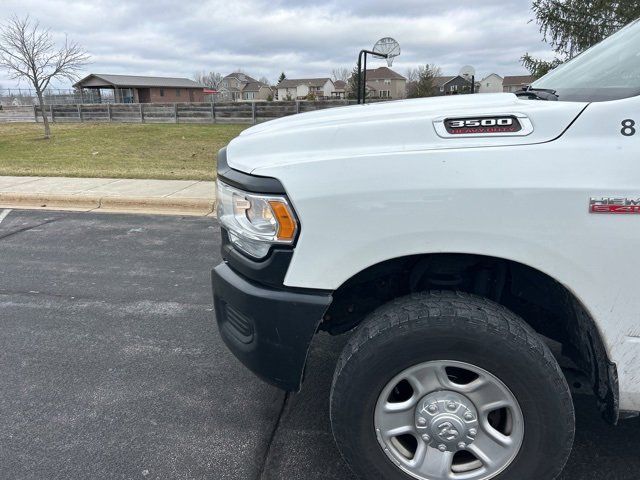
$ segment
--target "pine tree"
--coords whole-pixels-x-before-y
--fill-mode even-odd
[[[346,87],[346,92],[347,98],[352,99],[356,99],[358,95],[359,74],[357,66],[352,70],[351,76],[348,79]]]
[[[280,77],[279,75],[278,83],[279,83],[286,79],[286,76],[284,72],[281,72]]]
[[[600,0],[534,0],[532,8],[544,39],[551,45],[556,54],[556,58],[550,62],[532,57],[527,53],[522,58],[523,65],[535,76],[539,76],[597,43],[640,16],[640,3],[636,0],[604,1]]]
[[[437,87],[435,83],[435,78],[441,75],[440,69],[435,65],[428,64],[409,71],[409,80],[407,84],[407,94],[408,98],[416,98],[433,96],[437,94]]]

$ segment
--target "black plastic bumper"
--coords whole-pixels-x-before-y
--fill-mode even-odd
[[[223,339],[232,352],[251,370],[266,381],[286,391],[298,391],[301,385],[304,368],[310,344],[319,324],[332,299],[329,293],[310,293],[290,290],[274,289],[252,283],[236,273],[224,263],[216,267],[212,272],[216,318]]]

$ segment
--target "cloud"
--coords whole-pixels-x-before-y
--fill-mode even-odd
[[[68,0],[2,0],[0,23],[13,15],[30,15],[52,30],[58,41],[66,35],[80,43],[93,56],[86,72],[179,76],[192,76],[196,71],[211,70],[225,74],[240,68],[256,78],[264,76],[274,81],[282,70],[290,77],[327,76],[334,67],[353,68],[359,49],[370,48],[379,37],[392,36],[400,42],[403,54],[394,62],[394,69],[402,73],[411,67],[427,63],[438,64],[444,73],[456,74],[462,65],[473,64],[480,77],[493,71],[502,75],[525,73],[519,62],[521,55],[528,51],[549,55],[535,24],[531,20],[530,0],[492,0],[476,1],[410,0],[379,1],[365,0],[333,0],[328,2],[283,0],[194,1],[190,0],[95,0],[91,2]],[[0,85],[7,87],[16,85],[4,72],[0,72]]]

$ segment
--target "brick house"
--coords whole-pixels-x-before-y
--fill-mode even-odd
[[[191,102],[204,102],[203,86],[192,80],[185,78],[139,76],[106,74],[90,74],[72,86],[81,91],[89,89],[98,91],[98,97],[102,100],[103,96],[102,92],[107,90],[115,103],[168,103]]]

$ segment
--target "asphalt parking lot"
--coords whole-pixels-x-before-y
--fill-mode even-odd
[[[218,228],[214,219],[208,218],[12,210],[0,225],[0,477],[15,479],[136,479],[257,479],[353,480],[333,445],[328,420],[328,389],[335,360],[344,339],[319,335],[313,349],[305,387],[301,393],[288,396],[254,378],[227,351],[217,333],[211,302],[209,271],[220,261]],[[577,441],[563,480],[640,479],[640,420],[634,419],[612,428],[599,419],[589,396],[577,397],[578,419]]]

